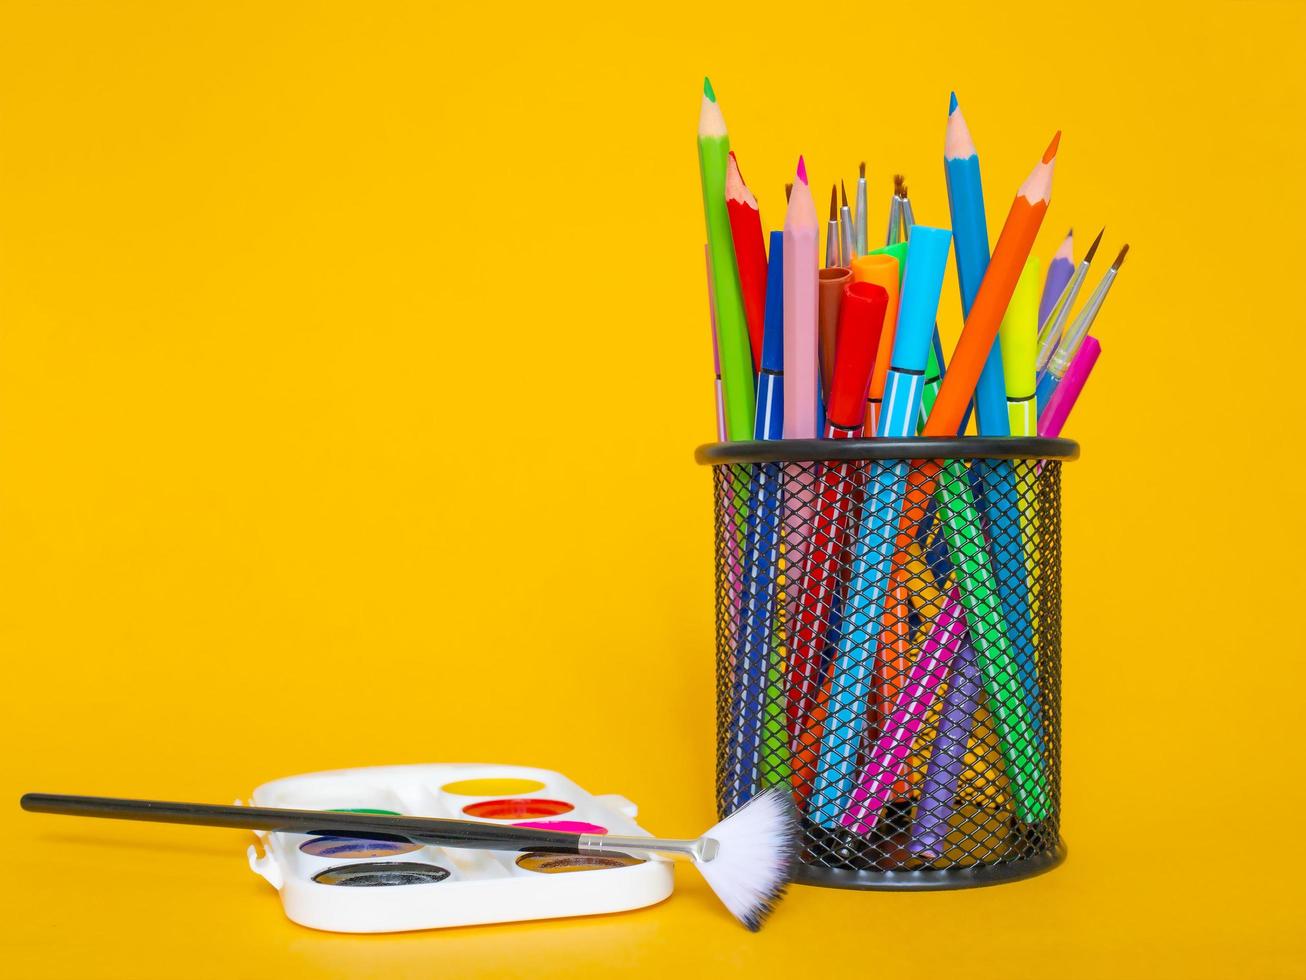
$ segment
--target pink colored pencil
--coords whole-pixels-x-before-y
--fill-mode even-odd
[[[710,246],[705,244],[704,248],[707,271],[707,281],[709,297],[709,314],[714,365],[717,436],[718,441],[723,442],[727,440],[725,410],[718,341],[716,327],[714,287],[712,279]]]
[[[804,160],[800,156],[797,168],[797,176],[788,206],[783,233],[784,319],[784,411],[783,438],[817,438],[818,357],[818,224]]]
[[[882,727],[882,733],[872,747],[850,805],[840,819],[841,824],[859,834],[867,834],[874,828],[885,806],[893,796],[895,784],[901,777],[927,713],[938,696],[939,687],[948,674],[948,665],[960,648],[966,628],[958,591],[954,588],[949,593],[922,647],[921,653]]]
[[[784,336],[784,405],[783,438],[817,438],[818,360],[818,223],[804,159],[800,156],[783,228]],[[815,480],[802,464],[785,464],[783,484],[783,538],[785,546],[786,621],[793,623],[799,590],[793,585],[801,578],[816,513]]]
[[[1059,436],[1090,375],[1101,352],[1100,342],[1091,335],[1084,339],[1068,367],[1064,376],[1049,400],[1039,418],[1038,435],[1046,437],[1055,437]]]

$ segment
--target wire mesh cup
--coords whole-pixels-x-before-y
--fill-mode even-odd
[[[1060,837],[1060,465],[1078,456],[1078,444],[1057,438],[900,439],[725,442],[699,448],[696,459],[713,467],[716,537],[717,741],[717,810],[724,817],[768,786],[788,786],[804,818],[804,850],[794,878],[800,882],[858,888],[952,888],[1025,878],[1055,866],[1065,855]]]

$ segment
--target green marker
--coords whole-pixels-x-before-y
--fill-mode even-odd
[[[1025,699],[1025,690],[1010,643],[994,574],[964,462],[954,460],[944,463],[937,482],[938,521],[945,538],[966,613],[972,643],[988,695],[987,704],[994,723],[1018,817],[1029,824],[1046,818],[1050,811],[1045,768],[1032,720]]]
[[[727,437],[731,442],[753,438],[755,415],[755,397],[753,367],[745,313],[725,198],[725,182],[730,145],[725,123],[709,81],[704,78],[704,92],[698,126],[698,147],[706,226],[712,274]]]

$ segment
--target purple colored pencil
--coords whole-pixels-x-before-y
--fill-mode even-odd
[[[912,854],[929,857],[938,857],[949,830],[960,776],[965,767],[965,757],[982,688],[982,681],[973,649],[968,642],[963,642],[951,665],[952,670],[925,777],[921,787],[908,847]]]
[[[1046,322],[1074,271],[1073,250],[1073,229],[1071,229],[1057,250],[1048,267],[1038,313],[1038,323],[1040,327]]]

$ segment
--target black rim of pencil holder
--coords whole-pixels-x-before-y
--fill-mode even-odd
[[[801,883],[861,889],[946,889],[991,884],[1034,876],[1059,864],[1066,851],[1060,838],[1061,464],[1078,457],[1078,444],[1061,438],[952,438],[744,441],[702,445],[695,460],[714,469],[717,668],[716,801],[722,818],[770,785],[789,789],[802,815],[803,843],[793,880]]]

